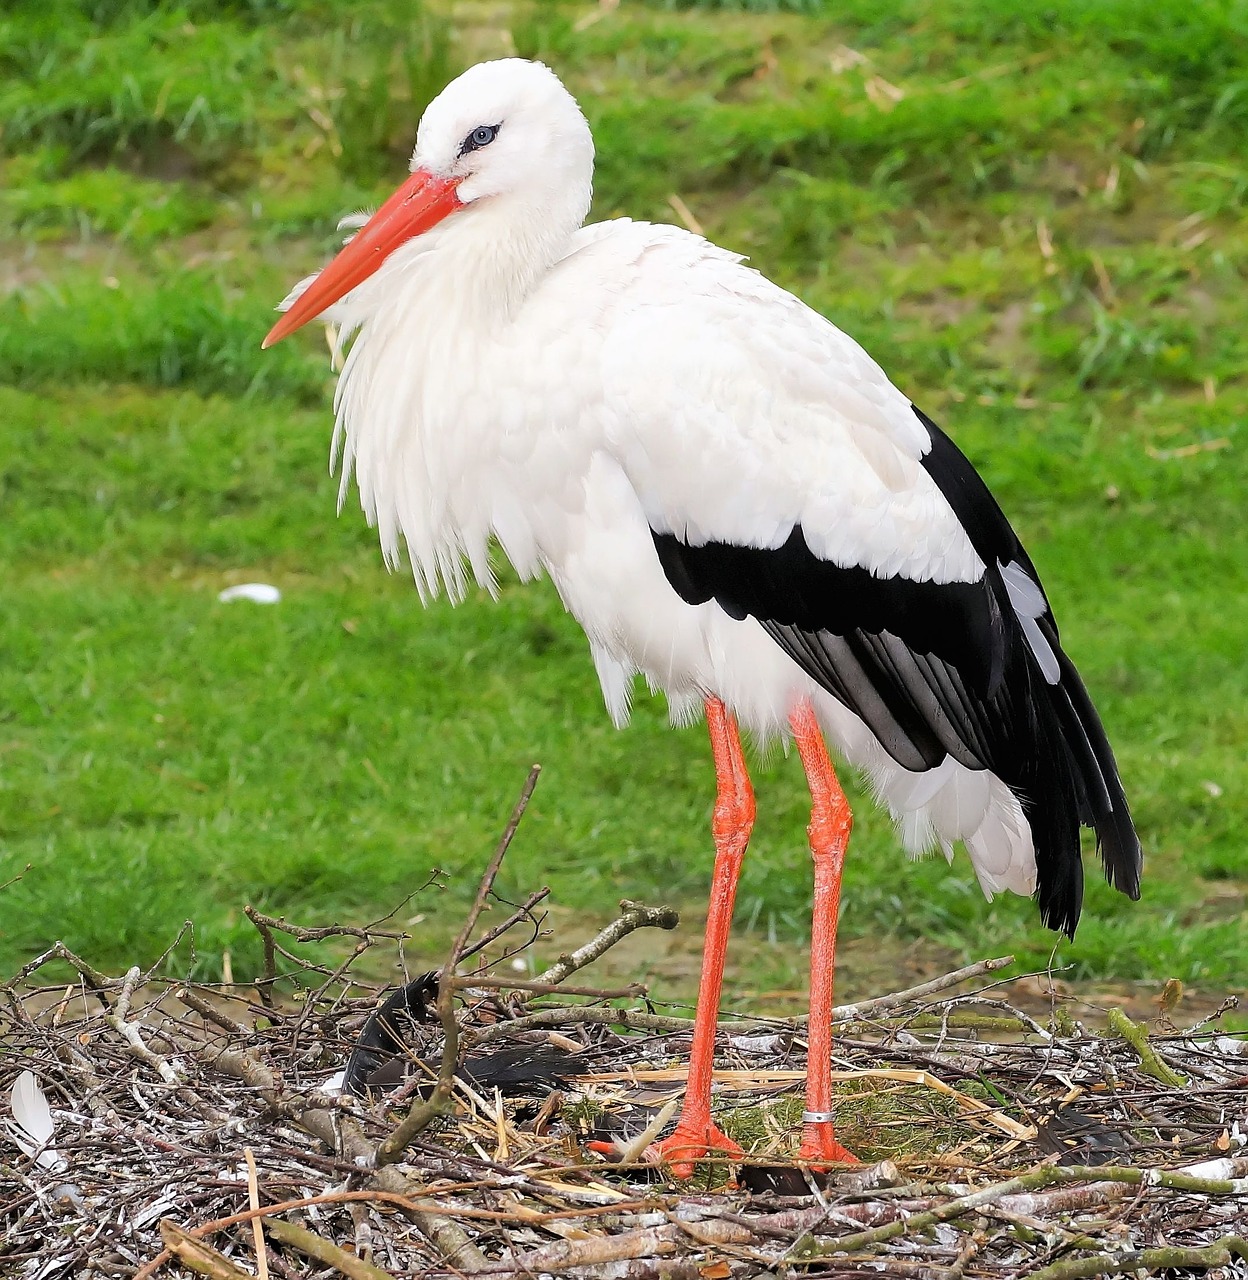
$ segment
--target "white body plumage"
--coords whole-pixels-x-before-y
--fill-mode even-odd
[[[912,853],[964,843],[983,891],[1035,892],[1038,867],[1031,826],[1014,789],[988,769],[945,757],[918,770],[902,766],[858,715],[752,615],[681,595],[655,549],[663,534],[694,550],[709,544],[776,551],[798,530],[817,561],[897,583],[969,584],[997,570],[1027,647],[1028,681],[1057,683],[1058,660],[1036,621],[1048,607],[1028,562],[988,565],[925,460],[934,439],[909,401],[850,337],[729,253],[681,229],[622,220],[581,227],[591,193],[592,141],[577,106],[546,68],[516,60],[473,67],[425,113],[412,170],[454,176],[461,204],[453,215],[400,246],[332,308],[350,343],[338,386],[334,453],[343,468],[343,495],[351,474],[391,566],[407,550],[422,597],[465,594],[466,570],[490,587],[492,538],[523,577],[546,572],[587,635],[610,714],[624,724],[636,674],[667,696],[674,720],[687,722],[713,694],[760,740],[782,736],[795,705],[808,698],[836,751],[867,775]],[[497,119],[489,151],[471,152],[474,125]]]

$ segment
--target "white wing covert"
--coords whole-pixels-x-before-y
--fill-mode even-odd
[[[631,479],[653,527],[696,546],[714,540],[777,548],[800,523],[814,553],[843,567],[860,566],[878,575],[944,582],[977,580],[985,568],[942,494],[920,464],[929,440],[908,402],[859,346],[822,317],[723,250],[674,229],[633,226],[650,237],[628,283],[605,316],[609,326],[602,348],[603,402],[609,446]]]

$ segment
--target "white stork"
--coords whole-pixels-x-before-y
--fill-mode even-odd
[[[679,1127],[658,1146],[679,1174],[712,1149],[741,1154],[710,1116],[715,1026],[735,887],[756,810],[737,725],[762,740],[792,735],[809,779],[814,876],[808,1078],[801,1157],[819,1164],[852,1158],[833,1135],[830,1019],[839,889],[852,816],[823,742],[867,776],[912,854],[963,843],[983,891],[1035,895],[1045,924],[1072,935],[1082,907],[1081,824],[1094,829],[1108,881],[1137,898],[1141,855],[1109,743],[1079,676],[1065,653],[1034,566],[985,484],[950,439],[903,395],[851,337],[728,252],[680,228],[621,219],[586,226],[595,151],[587,121],[556,75],[540,63],[508,58],[471,67],[433,101],[421,120],[409,177],[321,273],[294,289],[266,347],[326,312],[352,342],[337,387],[333,454],[342,464],[342,497],[352,473],[389,565],[406,545],[421,597],[464,597],[467,576],[492,589],[491,538],[525,579],[547,572],[586,634],[612,720],[625,724],[636,674],[665,694],[676,723],[706,715],[715,763],[714,866],[690,1070]]]

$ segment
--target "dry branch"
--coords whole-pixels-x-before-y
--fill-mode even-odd
[[[253,1242],[257,1260],[257,1272],[258,1280],[268,1280],[269,1272],[263,1227],[260,1215],[252,1219]],[[244,1154],[247,1170],[249,1208],[254,1211],[260,1208],[257,1170],[253,1150],[249,1147],[244,1147]]]
[[[15,990],[40,968],[54,959],[61,959],[77,971],[84,981],[107,1007],[110,1003],[106,993],[110,987],[119,985],[120,980],[108,976],[68,949],[62,941],[57,941],[47,950],[26,963],[5,986],[9,990]]]
[[[556,994],[586,996],[598,999],[634,998],[647,994],[646,984],[634,983],[622,988],[609,989],[572,985],[564,985],[538,979],[483,978],[476,975],[466,975],[454,979],[454,985],[458,990],[485,989],[512,990],[523,992],[527,995],[549,995]]]
[[[106,1014],[106,1021],[126,1042],[129,1050],[135,1058],[153,1068],[165,1083],[176,1086],[181,1083],[179,1077],[167,1061],[150,1049],[143,1040],[137,1026],[127,1020],[135,987],[141,976],[139,966],[134,966],[125,974],[113,1013]]]
[[[609,949],[633,931],[645,927],[655,927],[670,931],[679,925],[679,913],[668,907],[652,908],[624,899],[620,904],[623,914],[602,930],[591,940],[573,952],[561,955],[558,960],[535,979],[537,983],[555,985],[560,984],[568,977],[600,957]]]
[[[525,1275],[547,1272],[562,1273],[571,1269],[644,1258],[668,1256],[675,1253],[684,1236],[680,1224],[650,1227],[582,1240],[560,1241],[518,1256],[506,1263],[507,1271]],[[700,1229],[706,1241],[722,1245],[746,1245],[754,1238],[749,1228],[728,1221],[702,1221]]]
[[[558,1026],[585,1025],[614,1025],[628,1029],[659,1032],[692,1032],[692,1025],[688,1019],[628,1009],[608,1009],[571,1006],[562,1008],[540,1010],[508,1022],[495,1024],[468,1034],[467,1044],[479,1046],[521,1031]],[[905,990],[854,1004],[834,1007],[833,1022],[838,1023],[862,1021],[911,1004],[919,1000],[1008,966],[1015,959],[1011,956],[978,962]],[[809,1019],[804,1015],[786,1018],[720,1019],[717,1028],[724,1033],[756,1032],[761,1030],[803,1032]],[[547,978],[557,968],[553,965],[539,980]],[[659,913],[668,912],[669,908],[642,909]],[[638,904],[623,902],[626,909]],[[665,929],[674,926],[657,924]],[[598,938],[610,930],[610,925]]]
[[[535,764],[531,769],[492,858],[481,879],[475,900],[441,970],[438,985],[437,1013],[444,1032],[444,1042],[437,1082],[429,1098],[413,1104],[407,1115],[377,1147],[376,1162],[383,1165],[399,1160],[411,1141],[437,1117],[445,1113],[450,1104],[459,1052],[459,1033],[454,1011],[454,998],[456,970],[506,854],[518,828],[540,775],[540,765]]]
[[[621,1009],[585,1006],[569,1006],[540,1010],[509,1021],[495,1023],[471,1031],[465,1039],[469,1046],[476,1047],[502,1039],[510,1039],[520,1032],[554,1027],[604,1025],[636,1030],[692,1034],[692,1023],[686,1018],[651,1014],[632,1009]],[[721,1020],[718,1025],[720,1031],[757,1031],[762,1027],[774,1030],[790,1026],[789,1021]]]
[[[210,1001],[201,997],[195,989],[187,987],[175,991],[176,997],[190,1008],[234,1037],[249,1039],[253,1033],[252,1029],[232,1018]]]
[[[1080,1280],[1084,1277],[1137,1273],[1142,1271],[1151,1274],[1161,1270],[1178,1269],[1206,1269],[1229,1266],[1234,1258],[1248,1261],[1248,1240],[1232,1234],[1202,1248],[1166,1247],[1098,1253],[1080,1258],[1067,1259],[1036,1270],[1030,1275],[1030,1280]]]
[[[832,1017],[834,1022],[860,1021],[890,1010],[900,1008],[974,979],[1007,967],[1015,961],[1013,955],[977,962],[904,990],[858,1003],[834,1007]]]
[[[253,1280],[249,1273],[236,1267],[229,1258],[205,1242],[193,1236],[171,1220],[165,1219],[160,1222],[161,1236],[170,1255],[176,1258],[191,1270],[215,1280]]]
[[[394,1280],[392,1274],[381,1269],[308,1229],[275,1217],[269,1221],[268,1228],[270,1234],[283,1244],[336,1269],[352,1280]]]

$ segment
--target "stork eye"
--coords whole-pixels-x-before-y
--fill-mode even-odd
[[[468,153],[479,149],[488,145],[495,140],[500,129],[500,125],[483,125],[475,128],[465,139],[459,151],[460,157]]]

